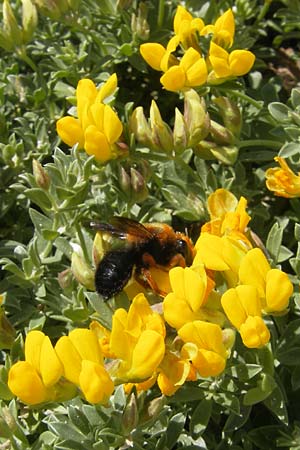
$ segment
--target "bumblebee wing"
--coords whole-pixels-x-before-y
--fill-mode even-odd
[[[152,233],[148,229],[138,222],[132,219],[124,218],[125,217],[114,216],[110,221],[110,223],[103,223],[91,222],[91,227],[98,231],[103,231],[111,234],[121,239],[125,239],[132,242],[137,243],[137,242],[141,243],[146,242],[153,237]]]

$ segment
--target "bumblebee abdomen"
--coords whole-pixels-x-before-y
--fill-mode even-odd
[[[120,250],[118,251],[114,251],[108,252],[100,262],[97,268],[95,276],[95,283],[97,292],[106,300],[112,297],[123,289],[132,275],[135,257],[135,251],[126,251]]]

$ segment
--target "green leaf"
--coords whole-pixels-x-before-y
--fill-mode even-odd
[[[186,415],[181,412],[179,412],[170,419],[166,432],[166,448],[171,449],[176,443],[183,429],[186,419]]]
[[[223,407],[230,410],[231,411],[236,414],[240,414],[240,404],[238,398],[234,395],[228,392],[224,393],[215,393],[213,397],[214,401]]]
[[[276,350],[275,356],[282,364],[287,365],[297,365],[299,357],[300,351],[300,319],[297,319],[288,324],[288,325],[281,337]]]
[[[47,229],[51,230],[53,225],[53,224],[52,220],[34,209],[30,208],[29,210],[29,214],[32,221],[36,229],[39,234],[42,234],[43,229]]]
[[[273,414],[275,414],[278,419],[286,425],[288,425],[289,422],[288,417],[288,413],[286,403],[286,395],[282,392],[281,388],[277,385],[268,398],[264,400],[264,403]]]
[[[266,243],[266,247],[268,251],[276,263],[278,262],[278,257],[282,240],[283,233],[283,229],[278,223],[274,223],[268,235],[267,241]]]
[[[251,406],[240,405],[240,412],[239,414],[233,413],[231,413],[226,421],[225,425],[223,429],[224,432],[232,432],[237,430],[241,428],[247,421],[249,417],[252,410]]]
[[[90,292],[86,292],[85,295],[94,309],[99,315],[100,316],[96,319],[106,328],[111,329],[112,323],[112,317],[113,311],[103,299],[102,300],[100,296],[98,293]]]
[[[283,158],[288,158],[294,155],[299,155],[300,149],[300,144],[298,143],[287,143],[281,148],[279,152],[279,156]]]
[[[260,402],[266,399],[271,393],[276,386],[277,386],[275,380],[274,382],[274,378],[267,374],[263,374],[261,378],[258,382],[256,387],[251,389],[244,395],[243,400],[243,404],[246,406],[250,406]]]
[[[29,189],[25,189],[24,193],[31,201],[37,205],[43,210],[50,211],[52,207],[51,201],[50,201],[48,196],[45,192],[45,191],[39,188],[33,188]]]
[[[230,367],[226,368],[226,372],[235,378],[239,379],[241,381],[245,381],[249,380],[262,371],[262,367],[260,365],[254,364],[237,364]]]
[[[270,113],[278,122],[283,123],[289,122],[290,120],[289,114],[291,110],[285,104],[278,102],[274,102],[268,105],[268,109]]]
[[[211,399],[203,399],[198,405],[194,411],[191,417],[190,422],[190,430],[194,438],[195,437],[199,437],[205,430],[207,426],[211,416],[212,410],[212,403]]]

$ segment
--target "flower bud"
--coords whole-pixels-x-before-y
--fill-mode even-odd
[[[164,406],[166,402],[165,397],[161,396],[154,399],[147,404],[145,410],[141,419],[142,424],[143,423],[154,420],[158,417]]]
[[[23,42],[26,43],[30,41],[36,28],[38,20],[37,11],[35,6],[32,2],[31,0],[22,0],[22,16],[23,38]]]
[[[116,6],[118,10],[126,9],[130,7],[133,1],[134,0],[117,0],[117,4]]]
[[[232,133],[223,126],[212,120],[211,119],[210,126],[210,134],[215,142],[218,144],[231,144],[233,143],[235,139]]]
[[[192,147],[197,144],[208,135],[209,131],[209,127],[210,119],[208,114],[205,110],[204,104],[197,92],[191,89],[186,91],[184,97],[185,97],[184,108],[184,116],[187,128],[189,138],[188,141],[188,146]]]
[[[77,281],[88,289],[93,291],[94,289],[95,291],[94,278],[94,272],[88,265],[83,258],[79,253],[75,252],[72,253],[71,263],[71,267],[73,274]]]
[[[135,202],[141,202],[145,200],[147,198],[148,194],[148,189],[144,178],[141,174],[140,172],[133,168],[130,169],[131,183],[132,189]]]
[[[222,332],[223,339],[222,341],[224,345],[227,350],[231,350],[234,345],[235,341],[236,332],[233,329],[229,328],[225,328],[227,329],[223,329]]]
[[[150,111],[150,123],[152,134],[152,138],[154,143],[158,148],[158,149],[170,152],[174,149],[173,143],[173,139],[171,131],[168,125],[163,121],[158,107],[154,100],[152,100]]]
[[[180,152],[186,149],[187,147],[187,132],[186,125],[184,117],[181,113],[177,107],[175,110],[175,118],[173,130],[173,136],[174,148],[176,152]]]
[[[33,174],[37,185],[41,188],[47,190],[49,189],[50,182],[50,178],[49,176],[38,160],[33,159],[32,163],[33,169]]]
[[[62,289],[66,289],[71,286],[72,278],[72,272],[70,268],[68,268],[58,274],[58,282],[60,286]]]
[[[239,135],[241,130],[242,122],[241,113],[236,103],[226,97],[221,96],[214,99],[214,102],[218,107],[223,119],[225,127],[233,133],[237,138]]]
[[[55,0],[35,0],[35,2],[40,12],[44,15],[54,20],[58,20],[61,16],[61,11],[59,7],[58,2]]]
[[[127,196],[130,196],[131,194],[131,181],[130,177],[124,168],[124,167],[121,166],[119,170],[119,183],[122,190]]]
[[[138,13],[137,17],[133,12],[131,20],[131,26],[132,32],[136,34],[139,38],[143,40],[147,40],[149,36],[150,32],[150,30],[149,25],[147,21],[147,17],[148,11],[146,3],[142,2],[139,5]]]
[[[22,43],[22,34],[20,29],[17,23],[17,21],[10,4],[8,0],[4,0],[3,5],[3,28],[8,40],[11,41],[14,47],[20,46]]]
[[[153,147],[151,131],[150,127],[146,118],[143,111],[143,107],[139,106],[133,112],[130,118],[130,131],[133,132],[135,137],[139,143],[148,147]]]
[[[238,147],[234,146],[218,146],[216,143],[208,141],[202,141],[193,148],[195,154],[203,159],[207,160],[216,159],[220,161],[225,164],[231,165],[235,163],[238,155]]]
[[[131,433],[130,432],[134,429],[135,429],[138,423],[138,410],[135,393],[131,393],[129,399],[129,400],[124,410],[122,420],[122,427],[126,435]]]

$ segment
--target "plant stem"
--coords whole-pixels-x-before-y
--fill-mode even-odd
[[[77,232],[78,238],[80,242],[84,257],[86,262],[89,263],[90,263],[90,260],[86,245],[82,231],[79,224],[77,223],[76,222],[75,227]]]
[[[246,101],[258,109],[261,109],[263,105],[263,102],[261,101],[257,101],[245,94],[239,91],[228,89],[218,87],[218,90],[226,92],[228,94],[230,94],[235,97]]]
[[[271,140],[263,139],[251,139],[249,140],[244,140],[240,142],[239,141],[238,147],[240,148],[247,147],[251,147],[264,146],[269,148],[280,149],[283,144],[280,142]]]
[[[158,12],[158,16],[157,23],[158,28],[161,28],[164,20],[165,4],[165,0],[159,0]]]

